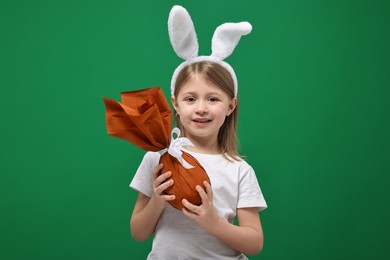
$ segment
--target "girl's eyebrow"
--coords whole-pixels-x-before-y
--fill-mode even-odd
[[[189,91],[187,92],[183,92],[182,96],[183,95],[190,95],[197,96],[198,94],[198,93],[193,91]],[[222,96],[221,93],[215,92],[206,92],[205,95],[208,96],[213,95]]]

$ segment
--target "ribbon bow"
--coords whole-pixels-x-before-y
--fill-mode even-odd
[[[159,151],[160,155],[162,155],[166,153],[167,152],[171,155],[179,160],[179,161],[183,166],[183,167],[187,169],[193,168],[195,167],[186,162],[182,156],[183,152],[182,153],[183,146],[194,146],[192,142],[187,138],[183,137],[179,137],[181,132],[179,128],[176,127],[172,129],[171,136],[171,141],[169,147],[170,148],[166,148]],[[174,134],[176,134],[177,138],[175,140],[174,138]]]

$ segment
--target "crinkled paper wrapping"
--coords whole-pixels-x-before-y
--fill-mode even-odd
[[[210,181],[206,172],[202,166],[194,157],[174,145],[187,138],[173,138],[173,134],[171,134],[172,116],[171,110],[163,92],[160,87],[154,87],[135,91],[121,92],[121,102],[108,98],[103,98],[106,109],[106,125],[108,134],[124,140],[144,150],[149,151],[160,152],[161,156],[160,162],[164,164],[162,172],[171,171],[174,185],[167,189],[165,193],[175,195],[176,199],[169,204],[178,209],[183,208],[182,199],[185,198],[190,202],[197,205],[201,205],[201,199],[195,188],[197,184],[204,188],[203,181]],[[171,154],[176,154],[179,158],[183,163]]]

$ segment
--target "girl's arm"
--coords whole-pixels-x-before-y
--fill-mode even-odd
[[[158,176],[158,174],[163,167],[162,163],[155,168],[153,172],[153,194],[151,198],[139,192],[131,218],[130,223],[130,231],[133,238],[139,241],[143,241],[147,239],[154,231],[157,223],[161,214],[168,202],[175,199],[175,195],[167,195],[163,193],[167,188],[173,185],[173,179],[169,179],[171,176],[171,172],[166,172]]]
[[[237,210],[237,214],[239,222],[239,226],[234,225],[219,217],[218,221],[215,226],[209,229],[208,232],[229,246],[236,250],[245,254],[254,255],[258,254],[262,250],[263,246],[263,233],[259,216],[257,208],[241,208]]]
[[[210,234],[234,249],[245,254],[256,255],[263,249],[263,232],[257,208],[241,208],[237,209],[237,213],[239,224],[238,226],[232,224],[217,215],[212,204],[212,195],[211,186],[205,181],[206,192],[199,185],[196,188],[202,199],[202,205],[198,206],[191,204],[187,200],[183,200],[183,204],[186,208],[183,211],[185,215],[194,220]]]

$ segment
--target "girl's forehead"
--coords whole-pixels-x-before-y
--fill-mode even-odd
[[[192,93],[203,94],[208,93],[227,94],[222,89],[210,81],[202,77],[191,77],[183,84],[179,91],[179,95],[181,94]]]

